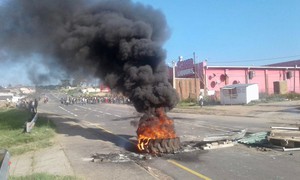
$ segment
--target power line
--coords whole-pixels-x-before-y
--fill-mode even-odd
[[[252,59],[236,60],[212,60],[212,62],[210,58],[208,58],[208,60],[209,64],[224,63],[230,64],[231,63],[238,63],[247,61],[251,61],[247,63],[249,63],[263,61],[269,61],[281,59],[294,58],[299,57],[300,59],[300,55],[292,55],[290,56],[284,56],[278,57],[266,58]],[[192,58],[193,54],[189,54],[188,56],[183,56],[185,60],[188,59]],[[195,58],[198,59],[198,56]],[[189,57],[191,58],[186,58]]]
[[[222,60],[214,61],[209,61],[209,63],[225,63],[223,62],[230,63],[243,62],[248,61],[252,61],[250,62],[257,61],[269,61],[279,59],[291,58],[300,57],[300,55],[294,55],[290,56],[286,56],[278,57],[269,58],[253,59],[238,60],[230,61],[225,60],[221,61]]]

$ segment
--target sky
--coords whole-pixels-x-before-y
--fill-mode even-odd
[[[132,0],[152,7],[161,11],[165,16],[171,33],[169,38],[163,46],[167,53],[166,64],[171,65],[172,60],[178,60],[180,55],[185,59],[193,58],[193,52],[197,63],[206,60],[208,65],[223,66],[257,66],[287,61],[300,59],[300,0],[294,0],[217,0]],[[17,66],[3,63],[0,66],[0,72],[2,72],[2,77],[0,80],[0,86],[5,86],[10,83],[13,84],[27,84],[31,82],[26,78],[26,71],[21,63]],[[0,0],[0,4],[6,0]]]
[[[225,0],[163,0],[136,0],[136,1],[153,7],[162,11],[165,15],[169,26],[171,30],[171,36],[164,46],[167,52],[167,57],[166,61],[169,63],[173,60],[177,60],[180,55],[185,59],[192,58],[194,52],[196,57],[196,62],[201,62],[207,59],[208,65],[214,65],[251,66],[264,65],[273,63],[300,59],[300,0],[294,0]]]

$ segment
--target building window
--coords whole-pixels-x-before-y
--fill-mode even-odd
[[[293,76],[293,75],[292,71],[288,71],[286,74],[287,79],[291,79]]]
[[[238,96],[237,92],[237,88],[233,88],[231,89],[223,89],[223,92],[224,96],[232,98],[236,98]]]

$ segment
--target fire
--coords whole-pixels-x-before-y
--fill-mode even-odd
[[[176,132],[175,134],[174,124],[173,120],[168,117],[165,113],[163,108],[157,108],[155,112],[155,116],[150,116],[146,118],[142,118],[139,123],[139,126],[137,130],[138,140],[138,144],[137,146],[139,150],[144,151],[147,147],[148,146],[151,139],[167,139],[176,138]]]

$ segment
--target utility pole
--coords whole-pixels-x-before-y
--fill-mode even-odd
[[[172,63],[173,67],[173,88],[176,89],[176,84],[175,77],[176,79],[175,71],[175,67],[176,63],[173,59]]]
[[[197,97],[197,90],[196,86],[197,88],[196,83],[196,70],[195,57],[195,52],[193,52],[193,57],[194,71],[194,81],[195,85],[194,83],[195,90],[195,94]]]
[[[294,93],[296,93],[296,73],[297,65],[295,65],[293,77],[294,77]]]

